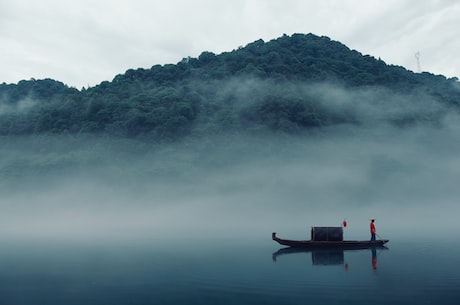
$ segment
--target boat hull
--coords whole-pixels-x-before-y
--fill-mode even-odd
[[[353,249],[363,249],[375,247],[381,247],[390,240],[381,240],[369,241],[371,240],[363,241],[352,240],[336,241],[325,241],[303,240],[293,240],[278,238],[275,233],[272,233],[272,239],[282,245],[290,247],[303,248],[330,248]]]

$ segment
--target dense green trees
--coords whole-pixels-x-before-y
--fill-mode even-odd
[[[392,92],[408,96],[413,94],[420,95],[457,110],[460,105],[460,89],[457,79],[451,79],[426,73],[417,74],[397,66],[389,66],[379,59],[364,55],[328,38],[312,35],[295,34],[268,41],[258,40],[236,50],[217,55],[211,52],[204,52],[197,58],[185,58],[176,65],[156,65],[149,69],[131,69],[116,77],[110,82],[105,81],[97,86],[79,91],[51,79],[22,81],[17,84],[0,84],[0,134],[67,133],[104,133],[126,137],[148,136],[157,139],[173,139],[196,133],[217,133],[232,130],[275,130],[290,133],[335,124],[355,124],[358,120],[352,106],[346,111],[334,109],[313,88],[315,84],[328,84],[348,90],[363,88],[383,87]],[[340,95],[333,98],[340,100]]]

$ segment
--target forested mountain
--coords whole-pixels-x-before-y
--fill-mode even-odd
[[[232,51],[217,55],[210,52],[204,52],[197,58],[185,58],[177,64],[156,65],[149,69],[132,69],[94,87],[78,90],[51,79],[22,81],[17,84],[0,84],[0,135],[17,135],[49,133],[65,134],[96,133],[127,137],[146,137],[161,140],[173,140],[189,135],[203,135],[227,132],[247,132],[270,131],[292,133],[341,124],[381,123],[405,126],[422,123],[439,123],[448,112],[460,110],[460,87],[458,79],[425,73],[414,73],[401,67],[388,65],[381,60],[362,54],[326,37],[319,37],[312,34],[293,34],[266,42],[259,40]],[[370,105],[377,108],[372,113],[364,111]]]

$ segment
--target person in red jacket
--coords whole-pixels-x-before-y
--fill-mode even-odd
[[[376,230],[374,222],[375,220],[376,219],[372,218],[370,224],[371,241],[375,241],[376,240],[375,235],[376,237]]]

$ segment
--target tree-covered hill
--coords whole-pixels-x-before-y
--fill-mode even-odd
[[[448,112],[460,111],[460,86],[458,80],[428,73],[414,73],[398,66],[387,65],[381,60],[362,54],[326,37],[319,37],[312,34],[293,34],[266,42],[259,40],[229,52],[218,54],[204,52],[197,58],[186,58],[174,65],[156,65],[149,69],[132,69],[92,88],[77,90],[51,79],[22,81],[17,84],[0,84],[0,135],[24,135],[48,133],[67,134],[93,133],[129,137],[146,137],[159,140],[172,140],[192,134],[203,135],[226,132],[271,131],[295,133],[311,129],[342,124],[384,123],[405,126],[424,122],[439,123]],[[367,111],[370,106],[374,111]]]

